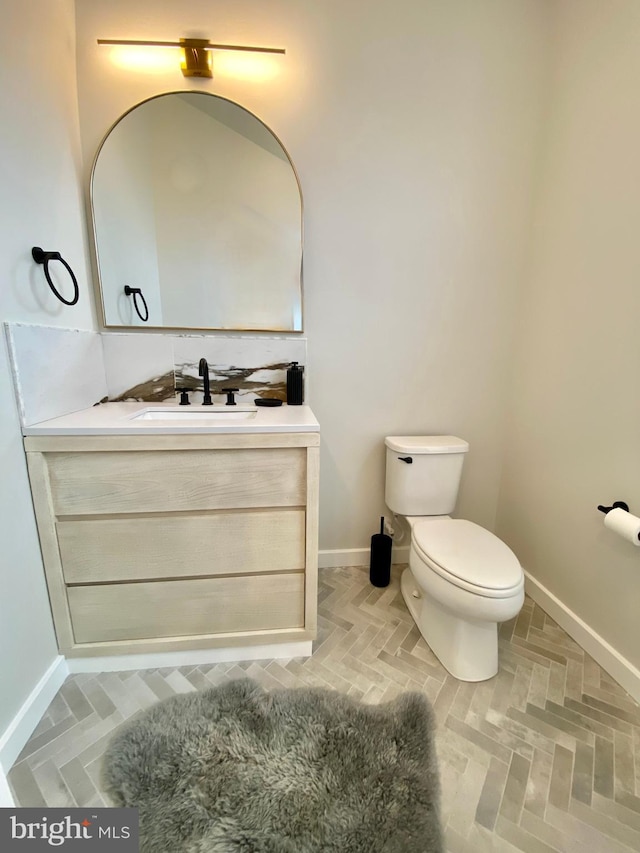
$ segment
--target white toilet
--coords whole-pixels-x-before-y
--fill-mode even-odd
[[[388,436],[386,440],[386,504],[395,515],[403,516],[411,529],[410,562],[401,579],[402,593],[409,610],[425,640],[447,670],[457,679],[476,682],[492,678],[498,671],[498,624],[517,615],[524,602],[524,573],[517,558],[507,545],[490,532],[472,522],[448,517],[455,507],[465,453],[469,447],[468,442],[453,436]]]

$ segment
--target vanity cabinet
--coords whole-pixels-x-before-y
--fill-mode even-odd
[[[52,611],[60,650],[67,657],[150,652],[309,640],[315,637],[317,601],[318,433],[53,436],[27,436],[24,440]]]

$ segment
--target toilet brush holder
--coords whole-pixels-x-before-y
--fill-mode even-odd
[[[384,517],[381,517],[380,533],[374,534],[371,538],[370,567],[370,580],[371,584],[377,587],[385,587],[390,584],[391,565],[392,538],[384,533]]]

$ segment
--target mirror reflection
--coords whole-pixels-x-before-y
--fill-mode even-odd
[[[92,168],[91,196],[96,252],[105,326],[268,331],[302,331],[302,200],[297,176],[285,149],[270,129],[249,111],[222,97],[198,92],[175,92],[151,98],[126,113],[105,137]]]

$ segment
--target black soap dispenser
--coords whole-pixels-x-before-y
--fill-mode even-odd
[[[287,381],[286,385],[287,395],[287,405],[302,405],[304,400],[304,381],[303,374],[304,368],[299,366],[298,362],[292,362],[287,371]]]

